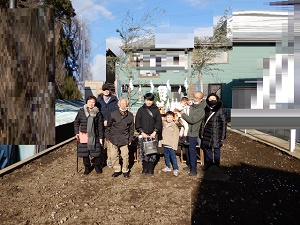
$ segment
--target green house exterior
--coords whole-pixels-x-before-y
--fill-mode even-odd
[[[216,68],[222,69],[215,74],[215,76],[218,76],[221,81],[222,85],[222,99],[225,108],[232,108],[232,101],[235,96],[232,96],[232,90],[238,88],[245,89],[254,87],[256,90],[256,83],[253,87],[253,82],[248,81],[254,81],[258,79],[263,77],[263,64],[264,60],[271,57],[275,55],[276,48],[274,42],[239,42],[237,43],[233,43],[233,47],[229,54],[229,59],[227,64],[216,64]],[[210,76],[203,76],[203,84],[214,84],[214,79]]]
[[[289,22],[288,12],[280,11],[232,11],[232,17],[227,20],[227,27],[232,31],[228,33],[228,38],[232,39],[232,48],[227,52],[214,59],[212,67],[218,69],[213,71],[213,75],[202,74],[201,80],[203,87],[201,90],[206,95],[212,92],[216,92],[220,96],[225,108],[239,108],[243,100],[238,98],[239,95],[245,97],[245,101],[249,102],[249,94],[256,94],[257,79],[262,80],[263,75],[269,74],[266,68],[264,71],[264,61],[267,68],[269,59],[274,58],[276,53],[281,53],[279,45],[276,51],[276,44],[281,42],[283,38],[285,30],[288,26]],[[157,86],[166,84],[167,80],[173,85],[172,90],[169,94],[170,98],[179,97],[176,93],[180,85],[183,85],[185,78],[188,77],[188,83],[191,84],[188,95],[192,97],[191,93],[196,91],[196,84],[198,80],[197,73],[194,78],[190,79],[192,71],[192,43],[189,49],[159,49],[154,47],[141,49],[137,50],[138,54],[145,55],[142,59],[143,63],[137,62],[133,56],[132,74],[126,75],[117,69],[122,83],[125,84],[129,82],[128,78],[130,75],[136,90],[140,84],[143,86],[143,94],[150,90],[149,85],[151,79],[155,87],[154,93],[157,91]],[[147,77],[140,76],[138,72],[146,69],[161,70],[158,77],[151,76]],[[150,61],[150,64],[145,64],[143,60]],[[160,59],[162,55],[166,56]],[[175,72],[176,69],[180,70]]]
[[[256,88],[256,84],[246,81],[254,81],[258,78],[263,78],[263,65],[264,59],[274,56],[276,50],[275,41],[265,40],[253,41],[245,41],[233,42],[233,47],[224,56],[220,63],[216,63],[211,67],[219,69],[214,71],[213,75],[208,75],[202,74],[203,91],[205,95],[215,91],[221,87],[218,93],[224,104],[224,108],[232,108],[232,90],[236,88],[246,89],[249,88]],[[122,84],[128,84],[131,78],[134,86],[131,97],[132,106],[139,106],[136,100],[138,87],[141,85],[143,94],[147,93],[150,89],[150,79],[155,87],[153,92],[157,92],[158,85],[165,85],[168,80],[173,90],[168,93],[169,98],[179,98],[178,89],[180,84],[183,87],[185,79],[188,78],[188,83],[191,83],[190,92],[196,92],[197,75],[191,78],[192,68],[192,49],[157,49],[153,48],[138,49],[138,55],[143,55],[143,63],[139,62],[136,58],[132,59],[131,68],[131,73],[126,74],[117,67],[116,73],[120,78]],[[153,62],[150,66],[147,61],[145,64],[145,58]],[[145,75],[146,71],[152,71],[152,74]],[[127,97],[127,93],[123,93],[123,97]],[[162,62],[169,61],[166,63]]]
[[[137,103],[138,95],[137,91],[141,84],[142,92],[144,94],[150,91],[150,80],[155,87],[153,92],[157,92],[157,87],[161,85],[166,85],[167,80],[173,89],[168,93],[169,98],[180,98],[178,91],[180,85],[182,86],[182,90],[185,90],[183,86],[186,78],[188,78],[188,83],[196,83],[197,78],[191,78],[191,73],[192,69],[191,64],[191,59],[192,49],[157,49],[153,46],[142,49],[139,49],[134,52],[131,61],[131,71],[119,69],[121,68],[116,66],[116,75],[118,75],[122,84],[129,84],[131,79],[135,89],[131,93],[131,102],[132,106],[138,106],[142,104]],[[122,96],[127,97],[127,93],[123,93]]]

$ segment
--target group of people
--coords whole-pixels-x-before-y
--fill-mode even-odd
[[[158,107],[154,104],[154,96],[151,92],[144,95],[144,102],[143,106],[139,108],[136,114],[135,121],[132,113],[128,111],[128,99],[122,98],[118,99],[111,93],[108,84],[102,86],[102,94],[97,97],[91,96],[88,97],[84,106],[79,110],[74,122],[74,129],[78,143],[78,157],[82,157],[85,169],[84,174],[89,174],[94,168],[97,173],[102,173],[103,162],[102,158],[104,146],[107,150],[107,156],[106,165],[114,170],[112,177],[117,177],[123,174],[126,178],[130,176],[129,161],[129,152],[128,147],[133,141],[135,129],[138,134],[137,145],[139,159],[142,163],[142,174],[146,175],[153,176],[155,167],[157,160],[157,149],[159,145],[163,147],[164,151],[164,156],[166,167],[162,170],[165,172],[173,172],[174,176],[178,176],[179,172],[178,164],[176,158],[176,151],[179,144],[185,146],[186,159],[187,166],[182,169],[188,171],[190,176],[195,176],[197,173],[197,146],[200,138],[201,142],[201,147],[204,151],[204,155],[205,169],[215,164],[219,167],[220,161],[220,149],[222,145],[222,141],[226,138],[226,117],[223,111],[222,104],[217,95],[213,93],[208,95],[205,102],[203,99],[204,96],[202,92],[196,92],[193,97],[193,101],[191,105],[186,97],[181,100],[182,107],[178,107],[174,112],[168,111],[163,119]],[[179,117],[180,125],[175,121],[175,112]],[[181,125],[182,129],[178,130]],[[173,170],[171,168],[172,163]]]

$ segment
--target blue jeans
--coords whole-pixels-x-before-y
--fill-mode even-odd
[[[204,161],[205,165],[210,166],[214,164],[218,166],[219,166],[220,162],[220,148],[211,148],[213,147],[208,146],[204,146]],[[212,150],[213,149],[213,152]]]
[[[197,151],[196,147],[197,143],[197,137],[189,137],[188,140],[189,144],[190,143],[188,147],[186,147],[185,151],[188,164],[189,168],[190,168],[190,172],[197,172]]]
[[[178,166],[176,157],[176,153],[175,152],[172,148],[164,147],[164,156],[165,162],[167,167],[170,168],[171,160],[172,162],[173,168],[174,170],[178,170]]]

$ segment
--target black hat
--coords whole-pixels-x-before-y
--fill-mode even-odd
[[[214,93],[211,93],[207,96],[206,101],[208,104],[208,100],[210,96],[215,96],[218,103],[219,101],[219,96]]]
[[[103,84],[102,86],[102,90],[105,91],[106,90],[110,90],[110,88],[108,84]]]

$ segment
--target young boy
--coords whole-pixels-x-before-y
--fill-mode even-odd
[[[187,140],[187,135],[189,127],[187,122],[183,119],[181,118],[181,114],[179,112],[177,112],[178,116],[178,120],[182,126],[180,129],[180,134],[179,132],[180,140],[179,144],[185,145],[189,145],[189,142]],[[178,111],[184,110],[187,115],[188,115],[189,107],[189,101],[188,97],[184,96],[183,96],[180,101],[180,104],[176,107],[177,111]]]
[[[170,168],[170,164],[172,161],[172,165],[174,170],[173,172],[174,176],[178,176],[178,167],[175,150],[176,152],[178,145],[179,134],[179,130],[177,126],[174,121],[174,114],[172,111],[168,111],[167,113],[166,111],[166,120],[163,125],[162,136],[163,138],[161,144],[163,144],[164,150],[164,157],[166,165],[166,167],[161,171],[166,172],[170,172],[173,170]]]

